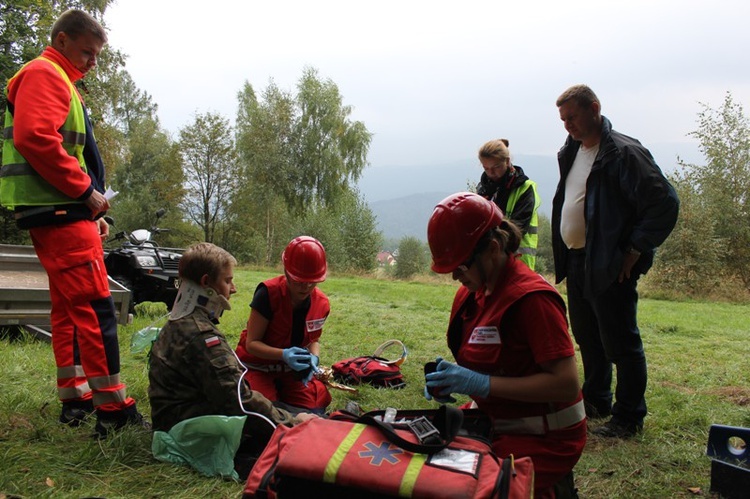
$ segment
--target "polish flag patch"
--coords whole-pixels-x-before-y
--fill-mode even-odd
[[[210,348],[220,344],[220,340],[217,336],[208,337],[205,341],[206,346]]]

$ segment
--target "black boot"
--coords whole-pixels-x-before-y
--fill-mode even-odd
[[[573,471],[571,471],[554,485],[555,495],[556,499],[579,499],[578,491],[574,483],[574,476]]]
[[[97,410],[97,422],[95,426],[95,432],[94,436],[100,438],[106,438],[109,433],[120,429],[127,425],[136,426],[151,432],[151,424],[144,418],[142,414],[138,412],[135,403],[127,408],[117,411],[104,411],[100,409]]]
[[[81,425],[84,420],[93,413],[94,409],[92,399],[83,401],[77,400],[63,402],[62,409],[59,419],[60,423],[73,427],[77,427]]]

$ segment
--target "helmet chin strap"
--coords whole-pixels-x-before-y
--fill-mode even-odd
[[[231,306],[228,300],[212,288],[208,287],[204,287],[190,280],[181,280],[181,283],[172,309],[169,315],[169,320],[176,320],[184,317],[193,312],[197,305],[207,310],[211,319],[217,321],[222,314],[224,310],[230,310]]]

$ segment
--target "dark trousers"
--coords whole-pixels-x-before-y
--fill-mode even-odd
[[[605,414],[611,411],[614,421],[628,425],[633,424],[642,425],[647,411],[645,399],[647,380],[647,365],[636,317],[638,296],[636,288],[638,276],[634,275],[620,283],[616,281],[604,292],[593,298],[584,298],[585,251],[571,251],[568,256],[567,283],[568,307],[572,333],[580,349],[584,371],[583,395],[585,400],[600,412]],[[613,363],[616,367],[616,386],[613,406],[612,383]]]

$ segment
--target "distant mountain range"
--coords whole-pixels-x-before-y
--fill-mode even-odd
[[[406,236],[412,236],[426,242],[426,231],[427,223],[436,204],[451,193],[430,192],[432,193],[421,193],[403,197],[369,203],[371,209],[377,218],[378,227],[386,239],[399,240]]]
[[[377,219],[379,229],[386,239],[399,239],[410,235],[426,242],[426,227],[435,205],[447,196],[455,192],[466,191],[479,180],[482,170],[478,163],[469,165],[456,163],[430,166],[405,166],[377,167],[366,170],[359,184],[360,189]],[[541,212],[549,215],[551,208],[551,201],[556,187],[558,174],[556,158],[541,156],[514,156],[514,163],[522,166],[527,175],[537,183],[538,192],[542,200]]]
[[[400,239],[405,236],[412,236],[426,242],[426,227],[435,205],[445,197],[455,192],[467,190],[479,180],[482,172],[478,160],[470,161],[456,161],[435,165],[379,166],[366,169],[358,185],[378,221],[378,227],[386,239]],[[559,173],[556,156],[532,155],[512,155],[513,163],[521,166],[529,177],[537,183],[537,190],[542,202],[540,212],[550,217],[552,201],[557,184]],[[673,172],[677,167],[677,156],[690,163],[700,164],[705,162],[694,143],[663,143],[649,146],[657,162],[665,173]]]

